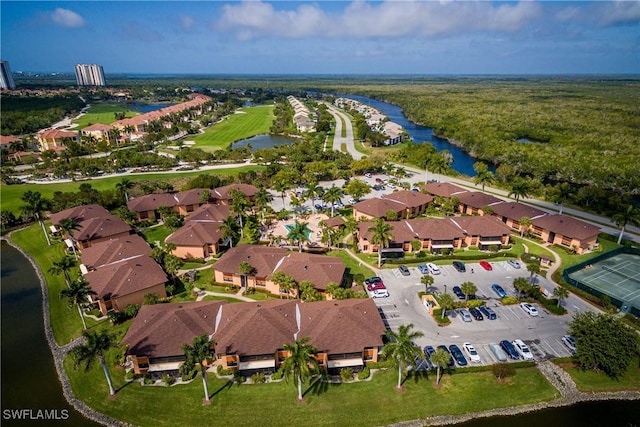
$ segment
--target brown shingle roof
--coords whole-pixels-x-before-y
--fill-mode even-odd
[[[546,215],[547,213],[539,209],[521,203],[509,202],[504,202],[491,206],[491,207],[496,215],[518,221],[521,217],[527,217],[530,219],[540,217]]]
[[[450,183],[446,182],[436,182],[434,183],[430,183],[420,187],[424,189],[428,192],[427,193],[434,196],[447,197],[457,196],[461,193],[469,191],[468,190]]]
[[[391,210],[399,214],[405,210],[406,206],[402,203],[398,201],[390,199],[372,198],[364,200],[353,205],[353,210],[357,211],[372,217],[379,218],[385,217],[386,213]]]
[[[108,211],[103,207],[96,204],[84,205],[75,207],[61,211],[50,216],[51,224],[57,225],[65,219],[72,218],[79,222],[89,218],[106,217],[110,215]]]
[[[259,246],[255,245],[240,245],[230,249],[212,266],[214,270],[230,274],[240,274],[239,264],[244,261],[248,262],[256,269],[255,277],[265,278],[271,275],[279,261],[286,255],[287,251],[283,248]]]
[[[140,236],[133,234],[128,236],[100,242],[82,250],[81,261],[88,269],[95,269],[107,264],[135,256],[140,255],[150,255],[152,249],[147,242]]]
[[[401,190],[383,196],[382,195],[383,199],[388,199],[397,201],[409,208],[416,208],[422,206],[427,205],[433,201],[433,197],[427,194],[425,194],[415,191]]]
[[[100,299],[107,297],[116,298],[146,289],[167,281],[167,276],[160,266],[149,256],[141,255],[140,256],[113,263],[86,274],[85,278]]]
[[[183,226],[166,238],[166,242],[173,243],[177,246],[196,246],[201,247],[207,244],[216,244],[221,238],[224,232],[217,230],[222,222],[207,222],[187,221]]]
[[[78,230],[73,230],[71,233],[76,241],[90,241],[117,235],[120,234],[131,231],[131,227],[125,222],[117,216],[109,214],[108,216],[99,217],[86,219],[80,222]]]
[[[329,218],[322,221],[326,227],[333,227],[344,226],[345,222],[342,218],[338,217],[332,217],[334,218]]]
[[[460,203],[475,208],[480,209],[486,206],[493,206],[499,203],[504,203],[503,200],[489,194],[484,193],[480,192],[467,192],[456,195]]]
[[[461,228],[467,235],[474,236],[484,236],[486,237],[493,236],[509,235],[512,229],[498,219],[492,216],[464,216],[462,217],[449,218],[448,220]]]
[[[258,188],[252,185],[246,184],[230,184],[230,185],[219,187],[211,190],[211,197],[215,199],[226,200],[230,200],[229,191],[233,189],[240,191],[250,198],[256,195],[258,191]]]
[[[531,221],[533,225],[564,236],[581,240],[593,237],[600,233],[600,227],[591,224],[569,216],[563,215],[548,215]]]
[[[173,207],[177,203],[172,194],[168,193],[160,193],[158,194],[149,194],[134,198],[127,201],[127,208],[133,212],[140,212],[153,211],[162,206],[166,206]]]
[[[204,204],[191,213],[187,216],[186,221],[223,221],[230,216],[230,210],[229,206],[225,205]]]
[[[66,131],[58,129],[47,129],[42,131],[38,132],[38,135],[43,138],[49,139],[68,138],[77,138],[78,133],[74,131]]]

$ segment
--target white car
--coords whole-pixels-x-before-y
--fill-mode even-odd
[[[512,342],[512,343],[518,351],[524,360],[532,360],[534,359],[533,355],[528,347],[522,340],[518,339],[517,339]]]
[[[481,361],[480,357],[474,346],[470,343],[469,342],[465,342],[464,344],[463,342],[463,347],[468,356],[470,361],[474,363],[480,363]]]
[[[375,298],[385,298],[389,296],[389,294],[387,290],[385,289],[377,289],[373,291],[372,292],[372,297]]]
[[[563,344],[568,348],[572,355],[576,353],[575,341],[575,339],[573,336],[569,335],[563,335],[562,340]]]
[[[426,265],[429,272],[430,273],[433,275],[438,275],[440,274],[440,270],[437,265],[436,265],[432,263],[427,263]]]
[[[519,305],[523,308],[524,312],[525,311],[530,315],[535,317],[539,315],[537,308],[534,305],[524,302]]]

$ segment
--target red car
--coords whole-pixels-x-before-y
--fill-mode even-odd
[[[492,267],[490,263],[486,261],[480,261],[480,263],[479,263],[481,267],[488,271],[491,271],[492,269]]]
[[[377,282],[375,283],[374,283],[367,285],[367,290],[369,291],[382,290],[386,289],[385,285],[381,282]]]

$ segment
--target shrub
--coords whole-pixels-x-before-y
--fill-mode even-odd
[[[220,376],[226,376],[231,375],[234,373],[232,372],[234,371],[230,370],[223,369],[222,365],[218,365],[216,369],[217,374]]]
[[[176,380],[175,379],[172,375],[168,374],[165,374],[162,378],[162,380],[166,386],[170,386],[175,383]]]
[[[238,372],[236,371],[233,375],[234,382],[237,384],[241,384],[245,382],[246,382],[246,377],[245,377]]]
[[[134,371],[132,370],[125,372],[125,380],[127,381],[131,381],[135,379],[136,379],[136,375]]]
[[[270,375],[271,380],[279,380],[283,378],[283,372],[282,370],[278,370]]]
[[[353,380],[353,372],[352,368],[348,367],[347,367],[340,369],[340,377],[342,382],[349,382]]]
[[[387,359],[387,360],[376,362],[372,362],[367,364],[367,367],[371,369],[381,369],[390,368],[395,366],[395,361],[392,359]]]
[[[370,377],[370,370],[368,366],[365,366],[362,371],[358,372],[357,377],[360,380],[364,380]]]
[[[198,370],[194,368],[190,371],[184,374],[181,378],[183,382],[191,381],[197,374]]]
[[[502,298],[501,301],[503,305],[512,305],[517,303],[517,298],[514,296],[509,296]]]
[[[499,379],[510,377],[515,375],[515,368],[512,364],[506,363],[499,363],[492,365],[491,370],[495,377]]]
[[[149,376],[145,374],[143,378],[143,384],[146,385],[150,385],[154,383],[154,380],[149,377]]]
[[[485,302],[481,300],[475,299],[474,300],[470,300],[467,302],[467,306],[470,308],[476,308],[480,306],[485,304]]]
[[[256,373],[252,375],[251,378],[252,383],[257,384],[262,384],[266,382],[266,378],[264,373]]]

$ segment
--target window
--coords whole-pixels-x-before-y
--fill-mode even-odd
[[[257,279],[256,282],[256,287],[266,287],[266,281],[263,279]]]
[[[224,274],[223,277],[223,282],[228,283],[233,283],[233,275],[229,274]]]

